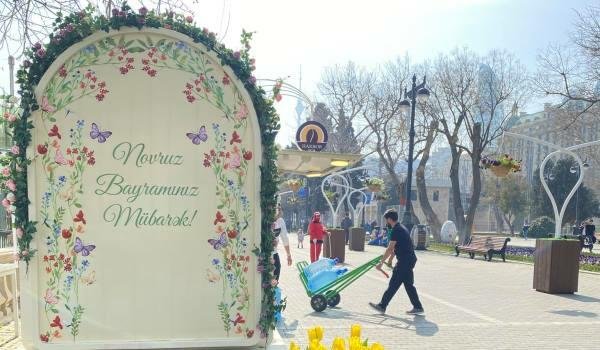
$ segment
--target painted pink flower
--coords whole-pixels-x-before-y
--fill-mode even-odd
[[[13,145],[15,146],[12,146],[10,152],[11,150],[11,153],[15,155],[19,155],[20,151],[20,149],[17,145]]]
[[[12,179],[8,179],[5,184],[7,188],[11,191],[15,191],[16,189],[16,185],[15,183]]]
[[[6,208],[7,208],[11,205],[10,201],[6,198],[4,198],[1,203],[2,203],[2,206]]]
[[[8,167],[4,167],[2,170],[2,175],[7,176],[11,175],[10,174],[10,169]]]
[[[22,229],[23,228],[17,228],[16,231],[16,235],[18,239],[21,239],[22,238],[24,233]]]
[[[233,169],[239,168],[241,165],[241,157],[239,153],[232,153],[231,156],[229,164],[229,167]]]

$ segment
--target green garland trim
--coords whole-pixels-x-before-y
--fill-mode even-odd
[[[244,84],[252,100],[260,126],[263,151],[263,159],[261,167],[261,208],[262,212],[261,233],[261,247],[255,250],[262,270],[262,307],[259,325],[261,336],[266,337],[275,327],[275,313],[281,310],[283,306],[275,306],[273,275],[274,266],[271,260],[273,249],[273,236],[271,232],[271,224],[274,220],[278,179],[276,164],[277,150],[275,144],[275,138],[279,129],[279,118],[273,105],[273,101],[262,88],[256,85],[256,78],[252,75],[255,60],[249,57],[250,41],[253,33],[243,32],[241,41],[244,46],[243,50],[235,52],[218,43],[215,34],[195,26],[192,18],[170,12],[159,14],[142,7],[136,14],[126,3],[119,9],[114,9],[110,18],[95,15],[94,7],[89,7],[83,11],[65,16],[59,16],[54,23],[54,33],[49,36],[50,42],[44,45],[39,43],[25,52],[27,58],[17,74],[21,98],[21,117],[11,124],[13,141],[16,146],[10,154],[10,177],[15,182],[16,188],[14,202],[14,225],[18,233],[19,258],[28,264],[35,255],[35,251],[30,247],[34,236],[36,223],[29,221],[28,212],[29,199],[27,189],[27,165],[31,163],[27,159],[25,151],[30,144],[33,125],[29,118],[33,112],[39,108],[34,95],[34,89],[50,66],[64,51],[98,31],[118,30],[123,27],[150,28],[161,28],[173,30],[190,37],[194,42],[203,44],[207,49],[215,52],[222,65],[230,67]]]

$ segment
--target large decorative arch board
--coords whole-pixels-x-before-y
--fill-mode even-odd
[[[66,49],[50,64],[35,88],[35,100],[40,107],[31,114],[31,140],[28,144],[27,192],[29,201],[28,222],[36,223],[31,245],[28,273],[22,280],[23,335],[29,348],[51,349],[232,347],[256,345],[269,329],[273,310],[260,305],[272,297],[269,283],[270,262],[263,262],[270,253],[270,242],[261,241],[261,231],[266,231],[260,208],[265,206],[265,181],[261,182],[261,166],[272,165],[271,152],[263,159],[265,132],[269,136],[273,130],[262,130],[255,105],[262,92],[248,88],[215,51],[174,30],[145,27],[96,32]]]

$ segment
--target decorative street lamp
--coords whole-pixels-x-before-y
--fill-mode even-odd
[[[400,110],[405,116],[410,110],[409,149],[407,163],[408,163],[407,170],[406,186],[405,190],[406,192],[405,196],[406,200],[402,222],[407,228],[411,232],[413,226],[411,213],[412,205],[412,197],[411,199],[412,185],[413,159],[415,130],[414,125],[417,102],[421,103],[425,103],[428,99],[430,95],[430,91],[425,87],[426,79],[424,76],[422,83],[418,85],[416,83],[417,76],[413,74],[412,81],[412,87],[410,91],[405,91],[405,99],[400,102]]]
[[[577,226],[579,221],[578,212],[579,191],[579,186],[576,191],[576,195],[575,214],[575,222],[574,227],[576,227]],[[580,170],[582,169],[578,166],[572,166],[570,169],[570,173],[573,174],[579,174]],[[585,159],[583,165],[583,170],[584,170],[589,167],[589,164],[587,163],[587,159]]]

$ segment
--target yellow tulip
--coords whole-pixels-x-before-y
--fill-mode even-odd
[[[307,331],[309,343],[312,343],[313,340],[316,340],[316,331],[314,327],[313,328],[309,328]]]
[[[360,338],[358,337],[351,337],[349,340],[349,350],[362,350],[362,343]]]
[[[369,350],[385,350],[385,349],[381,344],[377,343],[373,343],[373,345],[372,343]]]
[[[315,339],[313,339],[310,343],[309,348],[307,349],[312,350],[326,350],[324,346],[321,344],[319,340]]]
[[[332,344],[332,350],[346,350],[345,343],[344,339],[339,337],[335,337]]]
[[[323,327],[319,326],[314,326],[317,339],[320,341],[324,338],[323,337],[324,332]]]
[[[300,350],[300,348],[296,343],[292,341],[290,344],[289,349],[290,350]]]
[[[355,324],[351,326],[351,337],[356,337],[360,338],[361,334],[361,327],[359,324]]]

